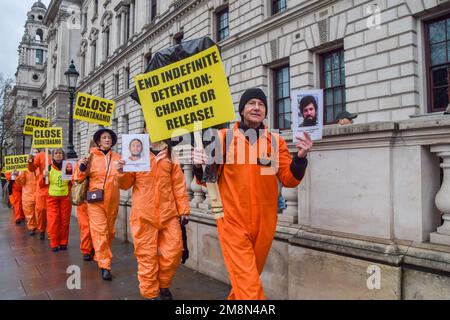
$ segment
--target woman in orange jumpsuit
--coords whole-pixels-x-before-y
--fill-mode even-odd
[[[80,250],[83,256],[84,261],[92,261],[94,256],[94,252],[92,240],[90,232],[89,219],[87,205],[87,201],[77,206],[77,220],[80,231]],[[95,148],[95,142],[91,140],[90,147],[90,151],[93,152],[93,148]],[[78,162],[74,170],[79,167],[80,162]]]
[[[49,183],[48,186],[47,209],[47,230],[50,240],[51,251],[56,252],[60,250],[67,250],[69,231],[71,210],[70,189],[70,182],[62,179],[62,165],[65,155],[63,149],[53,149],[52,156],[53,154],[52,163],[47,170],[45,170],[40,182],[41,187],[45,186],[45,178],[48,178]]]
[[[12,205],[13,210],[14,214],[15,223],[18,224],[25,220],[25,217],[22,206],[22,186],[14,180],[18,179],[19,173],[16,169],[13,173],[6,173],[6,178],[9,182],[11,184],[12,182],[12,194],[9,196],[10,202]]]
[[[23,209],[27,223],[27,227],[29,231],[29,235],[32,236],[34,235],[37,228],[36,218],[35,213],[35,206],[36,198],[35,194],[36,190],[36,172],[23,171],[16,179],[16,183],[22,186],[22,203]]]
[[[117,136],[111,129],[100,129],[94,135],[94,140],[98,147],[93,150],[88,157],[82,157],[79,167],[75,170],[74,177],[74,181],[81,182],[88,177],[89,179],[89,192],[95,192],[96,196],[93,202],[88,200],[88,212],[91,235],[95,252],[94,259],[98,264],[102,278],[106,280],[112,280],[111,269],[111,262],[113,256],[111,250],[111,243],[115,235],[115,223],[118,211],[120,194],[117,178],[117,169],[115,164],[120,160],[120,155],[110,149],[117,143]]]
[[[47,214],[46,210],[47,206],[48,185],[41,186],[40,181],[42,178],[45,167],[45,150],[36,154],[29,154],[28,171],[36,173],[36,189],[35,196],[36,198],[35,211],[37,230],[35,230],[39,232],[39,238],[44,241],[46,229],[47,223]],[[50,154],[47,154],[48,159],[48,163],[51,164],[51,158]]]
[[[306,156],[312,146],[312,142],[308,134],[296,138],[300,141],[296,145],[298,151],[292,159],[285,141],[275,133],[269,133],[263,122],[267,112],[267,100],[263,90],[256,88],[246,90],[240,99],[239,110],[242,120],[236,123],[233,129],[225,129],[220,132],[220,137],[223,147],[230,142],[229,147],[224,147],[227,162],[218,166],[219,177],[218,182],[225,217],[217,219],[218,234],[224,260],[229,275],[232,289],[228,299],[251,300],[265,299],[260,277],[275,234],[277,222],[278,179],[284,187],[293,188],[297,186],[303,178],[307,164]],[[203,172],[200,164],[205,163],[204,151],[198,148],[194,149],[194,173],[199,183],[202,179]],[[249,154],[257,155],[257,161],[251,163]],[[225,135],[233,137],[227,140],[224,145]],[[264,166],[268,161],[272,161],[269,167]],[[244,159],[244,163],[237,163],[240,158]],[[245,152],[244,156],[237,156],[241,152]]]
[[[152,144],[150,155],[151,163],[150,172],[130,172],[119,174],[119,184],[121,189],[128,189],[132,186],[132,205],[130,219],[130,223],[138,266],[138,276],[141,295],[146,298],[160,300],[171,300],[172,296],[169,287],[174,276],[182,254],[182,241],[180,223],[186,224],[190,209],[186,191],[185,179],[180,166],[171,156],[172,153],[168,145],[164,144],[163,149],[158,148],[162,143]],[[123,172],[124,159],[118,163],[118,171]]]

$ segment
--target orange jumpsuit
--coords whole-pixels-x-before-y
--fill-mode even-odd
[[[97,261],[99,268],[111,270],[112,253],[110,247],[115,234],[115,223],[118,211],[120,196],[119,186],[117,180],[117,171],[115,163],[120,160],[120,155],[111,150],[105,155],[100,149],[96,148],[92,150],[87,170],[82,172],[79,167],[75,169],[74,176],[74,180],[81,183],[89,175],[89,191],[104,189],[104,200],[100,202],[90,203],[87,204],[88,210],[89,222],[91,235],[95,252],[94,260]],[[108,162],[110,162],[108,176],[106,177]],[[104,186],[105,178],[106,182]]]
[[[50,247],[53,248],[61,246],[67,246],[68,244],[70,222],[71,210],[72,207],[70,197],[70,182],[63,195],[52,195],[53,182],[51,177],[49,180],[49,193],[47,197],[47,230],[50,240]],[[43,175],[40,180],[40,187],[45,187],[45,180]],[[50,171],[50,176],[52,170],[61,171],[52,163]]]
[[[227,163],[219,166],[219,178],[218,183],[224,211],[224,217],[217,220],[218,234],[224,260],[230,279],[232,289],[228,299],[251,300],[258,300],[265,299],[260,277],[275,234],[277,222],[278,178],[284,187],[295,188],[300,182],[292,173],[290,168],[292,160],[285,141],[276,134],[269,134],[266,128],[264,134],[260,136],[256,143],[250,144],[238,128],[239,123],[234,124],[232,141],[226,152],[227,158]],[[271,159],[274,170],[249,161],[249,154],[255,154],[260,159]],[[245,164],[237,164],[239,157],[238,152],[245,151]],[[222,144],[226,133],[226,129],[221,131],[220,137]],[[237,151],[238,146],[243,146],[242,150]],[[228,163],[231,159],[233,163]]]
[[[80,231],[80,250],[83,255],[90,254],[92,253],[93,247],[92,240],[90,232],[89,219],[87,207],[87,202],[85,202],[77,206],[77,218],[78,224]],[[78,168],[79,164],[75,165],[75,169]]]
[[[135,252],[138,263],[138,276],[141,295],[147,298],[153,298],[158,296],[161,288],[168,288],[174,276],[182,254],[182,242],[179,216],[189,214],[190,209],[186,191],[185,179],[180,166],[172,162],[168,156],[167,148],[159,152],[156,157],[150,152],[151,164],[151,170],[147,172],[129,172],[119,175],[119,184],[121,189],[128,189],[133,186],[132,197],[132,205],[130,219],[130,224],[134,242]]]
[[[12,189],[12,193],[9,197],[11,203],[13,208],[15,221],[22,220],[26,219],[25,218],[25,217],[22,206],[22,186],[15,181],[13,183]],[[12,174],[8,172],[7,174],[6,172],[6,179],[11,182],[11,176]]]
[[[28,162],[28,170],[31,172],[36,172],[36,205],[35,209],[37,226],[37,231],[42,232],[46,232],[47,219],[46,206],[47,208],[48,185],[45,185],[41,187],[40,183],[45,167],[45,153],[44,151],[37,154],[34,158],[33,162]],[[49,165],[52,163],[50,154],[48,156],[49,162],[48,160]]]
[[[27,222],[27,226],[29,230],[35,230],[37,227],[37,223],[35,213],[35,205],[36,199],[35,195],[36,189],[36,178],[35,173],[27,171],[22,173],[16,179],[17,183],[22,186],[22,203],[23,209]]]

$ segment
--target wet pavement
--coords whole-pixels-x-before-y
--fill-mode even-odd
[[[109,300],[114,299],[129,300],[142,299],[139,293],[138,284],[136,273],[137,265],[133,252],[132,244],[115,239],[112,248],[113,254],[112,271],[113,281],[105,281],[101,279],[96,263],[83,261],[79,248],[79,231],[76,219],[72,218],[70,228],[69,245],[67,251],[51,252],[48,239],[39,240],[38,236],[29,236],[24,221],[19,226],[14,223],[12,213],[0,203],[0,299],[37,300],[96,300],[100,299]],[[171,287],[172,292],[175,300],[211,300],[226,299],[230,289],[228,285],[213,279],[180,265]],[[69,266],[80,270],[81,289],[68,289],[67,283],[74,284],[73,278],[73,271],[66,272]]]

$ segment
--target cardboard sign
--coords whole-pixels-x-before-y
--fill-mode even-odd
[[[125,163],[123,170],[125,172],[146,172],[150,171],[150,157],[149,134],[126,134],[122,136],[122,156]]]
[[[41,118],[32,116],[26,116],[23,130],[23,134],[28,135],[33,135],[33,129],[36,128],[45,128],[50,127],[50,120],[45,118]]]
[[[113,118],[113,114],[115,106],[115,102],[114,101],[91,95],[84,93],[79,92],[77,95],[73,118],[79,120],[100,125],[110,127]]]
[[[55,127],[51,128],[42,128],[38,129],[34,128],[33,133],[33,139],[32,148],[62,148],[63,144],[63,135],[61,127]]]
[[[295,136],[302,135],[306,130],[310,135],[312,140],[322,140],[323,124],[323,89],[317,89],[315,90],[296,90],[291,93],[292,123],[292,129],[294,140],[295,141],[299,140]]]
[[[235,118],[235,113],[226,77],[218,48],[214,46],[195,55],[164,67],[135,77],[135,82],[151,141],[155,142],[181,135],[201,129],[228,122]]]
[[[5,172],[13,172],[14,170],[23,171],[27,171],[28,169],[28,155],[16,155],[14,156],[5,156],[4,161],[4,168]]]

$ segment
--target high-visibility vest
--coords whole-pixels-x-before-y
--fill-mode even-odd
[[[69,192],[69,181],[65,180],[62,180],[62,175],[61,171],[52,166],[51,167],[49,174],[49,187],[48,192],[50,196],[67,196]]]

